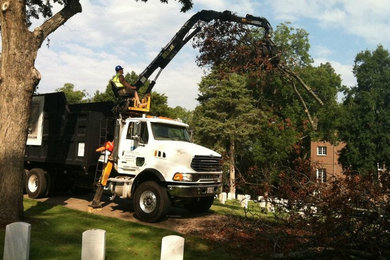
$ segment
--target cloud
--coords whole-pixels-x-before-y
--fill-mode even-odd
[[[250,0],[212,0],[214,1],[206,0],[198,0],[194,2],[194,6],[195,10],[203,9],[208,10],[222,11],[229,10],[238,15],[243,16],[249,13],[249,14],[256,15],[254,12],[256,4],[256,1]]]
[[[38,87],[38,92],[43,93],[48,92],[52,92],[56,89],[62,87],[64,83],[73,83],[78,90],[84,89],[92,95],[97,90],[104,91],[108,81],[113,76],[113,69],[111,65],[115,59],[117,58],[108,53],[101,52],[97,53],[87,48],[80,47],[79,45],[74,45],[70,46],[66,46],[66,50],[72,50],[56,52],[50,49],[43,47],[39,52],[36,64],[37,67],[41,72],[42,79]]]
[[[38,89],[39,93],[51,92],[67,83],[73,83],[77,89],[84,89],[92,95],[96,90],[104,91],[108,80],[115,74],[113,69],[118,63],[125,67],[126,72],[134,71],[140,74],[191,16],[201,9],[210,9],[220,11],[228,9],[243,15],[250,13],[254,10],[253,1],[249,0],[238,1],[234,0],[228,1],[209,1],[201,0],[196,2],[193,9],[186,13],[180,13],[180,4],[175,1],[164,4],[158,1],[149,1],[145,3],[141,1],[123,1],[119,0],[103,1],[81,0],[83,12],[73,17],[50,36],[49,48],[42,46],[35,64],[43,76]],[[197,90],[203,72],[195,64],[195,52],[188,43],[177,55],[165,69],[158,80],[155,90],[168,96],[169,105],[174,106],[179,105],[191,109],[196,106]],[[61,6],[56,6],[56,10],[60,10]]]
[[[157,2],[151,2],[146,4],[142,2],[112,1],[92,1],[82,0],[83,13],[76,15],[50,36],[50,48],[43,46],[39,52],[36,64],[42,75],[42,79],[39,85],[39,92],[51,92],[68,82],[75,84],[77,89],[85,89],[91,94],[97,90],[104,91],[108,80],[114,75],[114,65],[120,64],[129,69],[139,73],[145,68],[182,25],[180,20],[185,21],[190,14],[179,14],[180,6],[173,2],[168,5]]]
[[[331,50],[327,47],[326,46],[316,45],[317,46],[313,46],[312,50],[313,54],[315,57],[319,57],[324,58],[332,54],[332,50]]]
[[[268,5],[272,7],[275,16],[282,21],[287,20],[294,22],[307,18],[315,21],[318,26],[335,30],[341,29],[350,35],[354,35],[363,38],[368,44],[390,44],[390,21],[387,16],[390,12],[390,1],[384,0],[368,0],[364,1],[334,0],[323,1],[317,0],[267,0]]]
[[[353,74],[352,69],[352,65],[347,65],[339,63],[341,62],[326,60],[327,59],[316,58],[318,59],[314,59],[314,65],[318,67],[321,63],[323,64],[329,62],[335,70],[336,73],[340,75],[342,80],[342,84],[348,87],[356,86],[357,82],[355,77]]]
[[[198,84],[200,81],[203,74],[202,71],[193,61],[189,60],[189,61],[185,63],[181,63],[173,64],[173,66],[167,67],[158,80],[155,89],[160,93],[164,93],[168,98],[168,105],[172,107],[180,106],[189,109],[194,109],[198,103],[196,99],[198,95]]]

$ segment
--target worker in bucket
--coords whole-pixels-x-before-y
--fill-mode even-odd
[[[116,74],[113,80],[118,90],[119,95],[126,97],[124,96],[134,97],[135,99],[134,107],[142,107],[143,105],[140,101],[137,91],[135,86],[130,85],[125,79],[123,75],[123,68],[120,64],[115,67]]]

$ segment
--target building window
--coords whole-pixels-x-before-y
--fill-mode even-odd
[[[327,181],[327,177],[326,170],[325,168],[320,168],[316,170],[316,176],[317,182],[325,183]]]
[[[327,155],[327,147],[325,146],[318,146],[317,149],[317,155]]]

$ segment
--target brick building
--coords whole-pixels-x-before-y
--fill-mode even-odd
[[[316,178],[319,182],[325,182],[339,178],[343,178],[342,170],[342,166],[338,162],[339,154],[341,150],[345,147],[345,143],[340,143],[336,146],[331,144],[330,142],[320,141],[311,141],[311,153],[310,158],[312,166],[315,170]]]

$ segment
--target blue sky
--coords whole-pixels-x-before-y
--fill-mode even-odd
[[[342,78],[345,85],[350,86],[357,84],[351,71],[356,53],[366,50],[373,50],[380,44],[390,50],[390,0],[330,0],[326,1],[312,0],[194,0],[194,8],[186,13],[180,13],[181,6],[175,1],[169,0],[169,4],[163,4],[156,0],[150,0],[146,3],[133,0],[81,0],[84,12],[75,16],[50,36],[49,48],[45,43],[39,51],[36,66],[41,73],[42,79],[38,87],[38,93],[52,92],[66,83],[73,83],[78,90],[85,90],[92,95],[97,90],[104,91],[108,81],[114,74],[114,67],[119,64],[125,68],[125,72],[134,71],[138,73],[142,72],[185,22],[195,13],[203,9],[220,11],[229,10],[241,16],[248,14],[266,17],[274,28],[282,22],[290,21],[292,26],[305,29],[309,34],[311,48],[310,53],[316,65],[329,61]],[[170,106],[181,106],[192,110],[197,104],[198,85],[204,72],[195,63],[196,53],[189,42],[164,70],[158,80],[154,90],[166,95]]]

